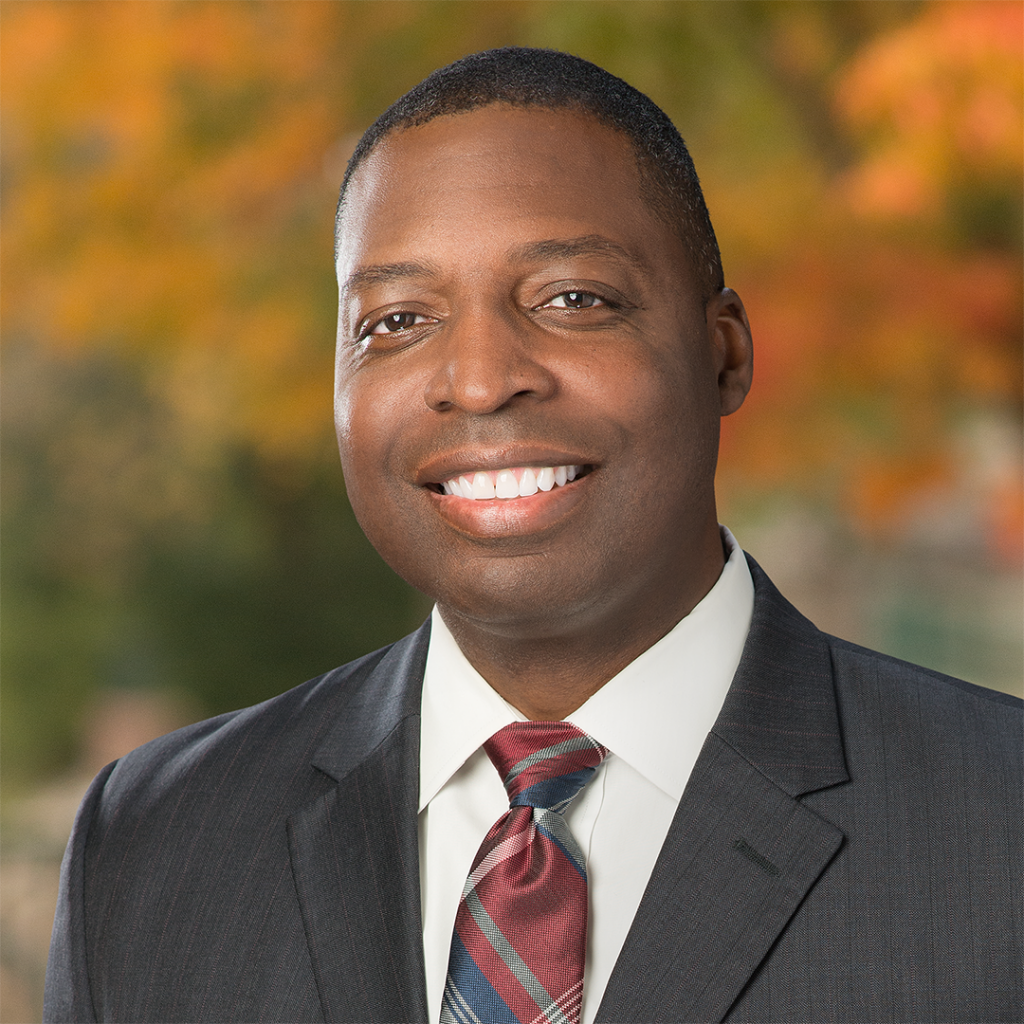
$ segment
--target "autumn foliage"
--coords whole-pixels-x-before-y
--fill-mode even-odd
[[[835,91],[836,109],[856,134],[870,143],[858,165],[847,176],[843,186],[854,210],[870,217],[918,218],[938,227],[945,220],[956,220],[957,193],[987,188],[1006,189],[1021,179],[1021,96],[1024,90],[1021,49],[1024,20],[1020,3],[967,3],[934,5],[909,24],[867,46],[852,60]]]
[[[360,66],[345,53],[347,34],[388,31],[408,4],[20,3],[4,7],[2,84],[6,183],[3,312],[6,336],[76,356],[106,347],[140,364],[191,445],[251,444],[270,458],[302,461],[329,429],[330,339],[327,317],[331,201],[351,138],[371,115],[358,108]],[[837,130],[846,136],[852,160],[803,189],[799,213],[773,230],[767,259],[726,250],[727,264],[748,301],[760,348],[755,403],[765,410],[730,423],[728,459],[747,480],[774,486],[842,472],[844,501],[866,522],[883,524],[918,488],[935,486],[952,470],[946,450],[953,419],[973,403],[1016,402],[1020,383],[1019,191],[1022,169],[1022,6],[1016,2],[927,5],[894,29],[868,39],[828,80]],[[757,196],[738,193],[713,211],[724,239],[737,232],[729,218],[758,222]],[[884,423],[872,438],[849,422],[849,406],[867,402]],[[780,18],[779,35],[800,30]]]
[[[649,92],[674,118],[693,149],[723,250],[727,279],[745,299],[756,339],[755,387],[746,407],[725,422],[720,486],[725,519],[765,494],[796,493],[849,530],[882,539],[914,529],[924,507],[960,508],[995,566],[1019,565],[1023,525],[1020,463],[1024,5],[1018,2],[688,2],[377,2],[31,1],[1,4],[2,313],[6,432],[7,573],[25,649],[10,645],[28,716],[36,692],[71,704],[113,655],[96,638],[135,636],[150,659],[165,656],[153,633],[183,635],[206,662],[167,662],[166,675],[223,682],[218,630],[247,629],[249,690],[217,691],[208,706],[231,707],[387,640],[373,624],[391,614],[394,634],[424,610],[386,582],[352,592],[329,575],[380,576],[343,507],[331,429],[333,319],[332,214],[346,159],[360,132],[392,100],[434,68],[472,50],[510,43],[563,47],[595,60]],[[38,640],[56,620],[69,639],[66,655]],[[163,601],[181,621],[139,624],[141,607],[159,612]],[[306,665],[300,648],[321,651],[330,637],[332,661]]]
[[[750,480],[829,491],[841,511],[869,532],[900,530],[908,510],[971,479],[974,499],[987,505],[982,525],[993,553],[1019,561],[1022,532],[1019,467],[1014,457],[981,471],[964,438],[975,418],[994,410],[1010,410],[1010,423],[1019,423],[1021,377],[1021,202],[1024,76],[1024,7],[1015,2],[927,4],[907,23],[867,41],[834,75],[829,104],[849,156],[835,171],[817,176],[807,198],[814,213],[777,234],[780,245],[756,263],[740,266],[741,290],[753,312],[758,364],[748,423],[730,423],[728,465]]]
[[[330,336],[325,334],[323,293],[330,273],[330,205],[335,183],[325,179],[324,162],[349,118],[346,84],[327,66],[344,21],[332,4],[122,3],[8,5],[4,10],[2,83],[8,199],[4,228],[4,313],[7,334],[78,355],[106,347],[144,366],[192,443],[221,445],[239,440],[299,458],[313,436],[324,432],[330,385]]]

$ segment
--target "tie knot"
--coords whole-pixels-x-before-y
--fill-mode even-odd
[[[500,730],[484,743],[484,748],[501,776],[512,806],[528,806],[561,812],[587,782],[608,753],[607,749],[576,727],[566,722],[530,722],[515,722]]]

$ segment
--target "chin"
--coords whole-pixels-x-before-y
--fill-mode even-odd
[[[548,637],[569,636],[608,615],[609,598],[616,590],[608,581],[596,583],[562,575],[555,581],[538,579],[536,573],[524,566],[516,572],[494,571],[479,575],[473,586],[466,586],[464,576],[457,587],[447,587],[431,596],[443,611],[497,634],[509,637],[542,639]]]

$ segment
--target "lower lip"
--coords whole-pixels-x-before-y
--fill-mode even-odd
[[[509,499],[468,499],[453,495],[446,495],[429,492],[442,518],[462,533],[481,538],[494,538],[534,534],[556,525],[572,512],[585,495],[592,472],[572,482],[547,492],[539,491],[532,496]]]

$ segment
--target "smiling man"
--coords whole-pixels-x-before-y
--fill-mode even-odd
[[[735,293],[708,283],[693,269],[684,239],[640,193],[636,156],[628,136],[572,109],[544,110],[493,104],[388,136],[356,167],[348,185],[339,220],[338,272],[341,289],[336,415],[348,493],[365,531],[386,560],[405,578],[438,600],[441,616],[470,661],[499,693],[531,718],[563,719],[692,610],[718,579],[724,562],[713,489],[719,417],[740,407],[751,379],[751,343],[743,306]]]
[[[430,621],[413,636],[258,706],[165,736],[103,771],[84,801],[65,862],[47,986],[47,1020],[153,1021],[1007,1021],[1020,1020],[1019,702],[822,635],[789,605],[717,521],[714,490],[719,418],[738,410],[751,383],[752,345],[745,308],[725,281],[697,178],[678,132],[650,100],[596,66],[561,53],[512,49],[475,55],[437,72],[391,107],[366,133],[350,164],[337,217],[339,308],[335,417],[348,494],[362,527],[390,566],[437,602]]]

